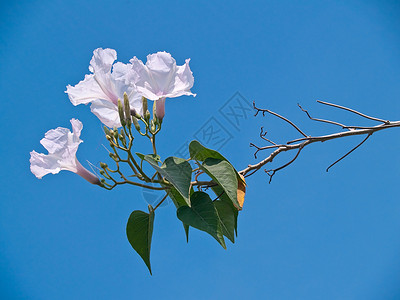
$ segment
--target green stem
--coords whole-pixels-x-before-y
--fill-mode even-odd
[[[153,149],[153,152],[156,156],[157,154],[155,139],[156,135],[154,134],[153,133],[151,140]]]

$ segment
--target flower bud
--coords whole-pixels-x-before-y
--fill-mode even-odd
[[[125,118],[124,111],[121,100],[119,98],[118,101],[118,111],[120,119],[121,125],[123,126],[127,125],[126,124]]]
[[[155,120],[153,118],[150,122],[149,126],[150,128],[150,130],[153,134],[155,132],[156,128],[155,124]]]
[[[140,126],[136,117],[134,116],[132,117],[133,123],[134,125],[136,130],[140,132]]]
[[[149,122],[150,118],[150,113],[148,110],[145,112],[145,117],[144,115],[146,122]]]
[[[123,130],[121,130],[121,132],[118,137],[119,137],[119,139],[125,147],[126,143],[126,139],[125,134]]]
[[[143,112],[146,112],[148,109],[148,105],[147,100],[146,98],[142,96],[142,100]]]
[[[107,168],[108,166],[106,163],[100,162],[100,167],[103,169]]]
[[[118,135],[119,133],[117,128],[116,127],[113,131],[114,138],[117,139],[118,139]]]
[[[117,162],[118,161],[118,157],[113,153],[109,153],[110,158],[111,158],[115,161]]]
[[[155,114],[159,120],[162,120],[164,118],[165,114],[165,99],[167,98],[163,97],[165,98],[161,98],[155,101],[155,105],[156,109],[155,110]]]
[[[109,131],[110,132],[108,128],[108,127],[105,126],[103,127],[104,133],[107,135],[105,136],[109,135]]]
[[[124,105],[125,119],[128,126],[131,126],[132,123],[131,118],[131,112],[130,107],[129,100],[128,96],[126,92],[124,92]]]
[[[152,110],[153,115],[153,119],[157,119],[156,112],[156,102],[158,101],[153,101],[153,112]]]

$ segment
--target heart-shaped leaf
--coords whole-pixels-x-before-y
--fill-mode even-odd
[[[142,211],[137,210],[132,212],[129,218],[127,223],[126,230],[128,240],[135,251],[140,255],[147,266],[152,275],[150,260],[150,253],[152,237],[153,229],[154,217],[155,215],[152,207],[149,204],[149,214]]]
[[[235,218],[234,211],[229,203],[225,202],[226,201],[216,200],[218,201],[214,201],[214,205],[217,210],[223,235],[225,236],[233,243],[235,242],[234,238],[235,224]]]
[[[168,157],[161,166],[153,159],[148,156],[145,156],[144,159],[157,171],[173,185],[178,192],[183,198],[186,204],[190,206],[190,202],[189,198],[191,177],[192,173],[192,169],[189,163],[185,160],[181,158],[173,157]]]
[[[214,158],[224,160],[226,160],[226,158],[216,151],[205,147],[198,142],[197,140],[192,140],[189,145],[189,149],[190,157],[195,160],[199,161],[203,161],[208,158]]]
[[[172,200],[177,209],[182,206],[187,206],[187,204],[184,199],[177,190],[173,187],[171,187],[169,192],[169,196]],[[187,243],[189,240],[189,225],[182,223],[185,231]],[[194,192],[193,186],[192,188],[191,186],[190,194],[193,194]]]
[[[198,161],[204,161],[208,158],[213,158],[222,160],[226,161],[230,163],[225,157],[218,152],[214,150],[204,147],[201,143],[196,140],[192,140],[189,145],[189,149],[190,157],[195,160]],[[242,180],[242,178],[235,168],[232,166],[238,178],[238,180]]]
[[[231,208],[233,213],[234,219],[234,229],[237,237],[237,226],[238,210],[233,204],[232,202],[221,187],[217,185],[213,186],[210,188],[212,189],[219,200],[217,201],[221,201],[227,203]],[[216,202],[215,200],[214,203]]]
[[[223,236],[219,218],[215,207],[212,201],[207,193],[201,192],[194,192],[191,196],[191,207],[187,206],[183,206],[178,208],[177,212],[177,216],[183,223],[208,233],[212,236],[221,244],[224,249],[226,249],[225,242]]]
[[[237,199],[238,182],[236,173],[231,164],[226,161],[218,159],[211,158],[207,158],[199,167],[206,173],[221,187],[237,209],[241,209]]]

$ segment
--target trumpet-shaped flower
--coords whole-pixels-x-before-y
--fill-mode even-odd
[[[139,93],[148,99],[157,101],[156,104],[156,114],[159,119],[163,118],[165,114],[165,99],[177,97],[184,95],[190,95],[197,96],[190,91],[194,83],[194,78],[189,66],[190,59],[186,59],[185,64],[181,66],[177,66],[174,58],[168,52],[158,52],[154,54],[148,55],[146,64],[135,57],[130,60],[134,74],[136,87]]]
[[[93,56],[90,62],[89,70],[93,73],[86,75],[84,79],[74,86],[68,85],[66,91],[72,104],[75,105],[92,103],[91,110],[101,121],[105,125],[111,127],[121,127],[118,111],[118,99],[123,99],[124,91],[128,95],[130,107],[138,113],[142,115],[142,105],[141,96],[136,90],[133,79],[134,79],[130,64],[124,64],[120,62],[113,64],[117,57],[116,51],[112,49],[105,49],[99,48],[93,51]]]
[[[81,131],[83,127],[82,123],[76,119],[71,119],[71,121],[73,132],[66,128],[59,127],[48,131],[40,142],[49,153],[49,154],[38,153],[35,151],[31,151],[30,166],[31,171],[37,178],[41,179],[45,175],[50,174],[48,173],[56,174],[63,170],[67,170],[76,173],[88,181],[93,184],[100,184],[99,178],[83,167],[77,159],[76,154],[79,144],[83,142],[80,138]]]

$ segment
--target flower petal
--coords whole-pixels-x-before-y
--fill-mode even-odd
[[[176,62],[174,58],[170,54],[166,52],[157,52],[157,53],[149,55],[147,57],[146,67],[148,68],[148,73],[151,74],[151,81],[149,81],[150,85],[154,85],[154,89],[158,89],[155,93],[159,98],[168,93],[173,87],[174,78],[176,73]]]
[[[68,144],[68,135],[70,132],[70,130],[66,128],[58,127],[58,128],[50,130],[45,133],[45,136],[40,142],[44,147],[51,154],[58,153],[64,149],[65,149]]]
[[[74,86],[68,85],[65,93],[67,93],[71,102],[75,106],[81,104],[87,104],[97,99],[107,99],[109,98],[104,92],[96,80],[93,74],[89,75],[85,75],[85,78],[76,85]]]
[[[190,69],[189,64],[190,59],[187,59],[183,66],[176,66],[176,61],[168,52],[158,52],[147,56],[147,61],[145,65],[135,57],[130,60],[133,69],[136,75],[136,82],[135,82],[138,92],[150,100],[158,100],[165,97],[169,98],[178,97],[184,95],[191,95],[195,96],[195,94],[191,93],[190,88],[193,87],[194,80],[193,75]]]
[[[104,49],[100,48],[98,48],[93,51],[93,56],[90,62],[89,70],[94,73],[100,72],[104,73],[108,73],[111,72],[112,65],[113,63],[117,58],[117,54],[115,50],[113,49],[108,48]]]
[[[130,61],[135,77],[134,81],[138,92],[144,97],[151,100],[156,100],[159,98],[161,98],[156,95],[159,91],[158,85],[154,82],[151,76],[147,67],[143,63],[143,62],[136,57],[133,57]]]
[[[110,102],[105,100],[99,100],[101,99],[94,101],[91,106],[91,111],[99,118],[101,122],[107,126],[112,128],[115,127],[121,127],[121,125],[118,111],[117,106]]]
[[[50,174],[48,173],[57,174],[61,169],[59,163],[58,165],[58,160],[57,156],[53,155],[46,155],[42,153],[38,153],[35,151],[31,151],[33,152],[30,152],[31,157],[30,160],[30,169],[33,174],[38,178],[40,179],[45,175]]]
[[[72,124],[73,133],[75,141],[79,141],[80,143],[80,138],[81,132],[83,128],[83,125],[81,121],[77,119],[74,118],[70,120],[71,126]]]
[[[192,88],[194,83],[194,79],[192,71],[190,69],[189,65],[190,59],[186,59],[184,65],[180,66],[177,67],[177,71],[174,84],[174,89],[178,91],[179,91],[179,96],[184,95],[191,95],[196,96],[196,94],[191,93],[190,89]]]

